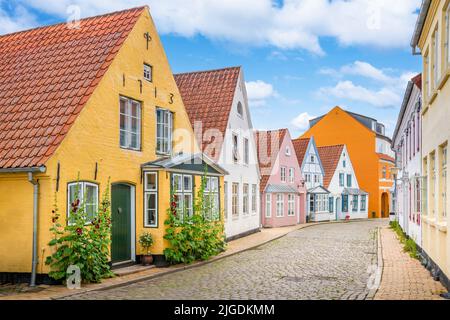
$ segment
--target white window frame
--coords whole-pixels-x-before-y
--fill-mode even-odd
[[[238,102],[237,107],[237,113],[240,118],[243,118],[244,114],[244,110],[243,105],[241,102]]]
[[[233,133],[232,136],[232,151],[233,163],[237,164],[238,163],[240,158],[239,155],[239,135],[235,133]]]
[[[147,228],[157,228],[158,226],[159,215],[158,214],[159,203],[158,194],[158,173],[156,172],[145,172],[144,175],[144,227]],[[148,206],[148,196],[151,196],[149,195],[155,196],[155,209],[149,209]],[[154,174],[155,178],[155,188],[148,188],[148,176],[149,176]],[[155,213],[155,223],[152,224],[148,223],[149,213],[150,210],[153,210]]]
[[[276,197],[276,217],[279,218],[284,217],[284,194],[277,194]]]
[[[445,65],[447,69],[450,65],[450,52],[449,48],[450,42],[450,2],[445,9],[445,37],[444,41],[445,51]]]
[[[233,218],[237,218],[240,216],[239,207],[239,183],[232,183],[232,216]]]
[[[295,181],[295,169],[293,168],[289,168],[289,181],[290,183],[294,183]]]
[[[205,195],[207,198],[208,203],[211,205],[211,212],[208,213],[209,217],[208,218],[212,220],[220,220],[220,181],[218,177],[214,177],[208,176],[206,179]]]
[[[70,199],[70,192],[72,187],[76,188],[77,185],[79,185],[78,195],[80,202],[80,206],[82,205],[87,206],[85,205],[90,205],[94,206],[94,211],[93,209],[94,214],[98,212],[99,204],[99,187],[97,184],[85,181],[81,181],[77,182],[73,182],[68,184],[67,191],[67,222],[70,218],[71,208],[71,204],[77,199]],[[87,186],[92,187],[96,190],[95,193],[96,201],[90,204],[87,204],[85,199]],[[87,221],[86,224],[91,224],[91,221]],[[92,218],[96,218],[93,215]],[[88,214],[86,211],[86,215]],[[85,209],[87,212],[86,208]]]
[[[142,112],[142,107],[141,102],[136,100],[121,96],[119,100],[119,143],[121,148],[126,149],[138,151],[142,150],[141,149],[141,134],[142,120],[141,116]],[[136,116],[132,115],[131,109],[133,102],[137,107],[136,112]],[[132,126],[132,121],[136,119],[136,131],[133,131]],[[132,137],[134,134],[136,137],[136,146],[132,145]],[[122,102],[126,103],[125,104],[125,109],[122,113]],[[122,129],[122,116],[125,123]],[[123,133],[124,137],[124,142],[121,138]]]
[[[448,147],[447,145],[443,145],[440,150],[441,156],[441,172],[440,176],[441,182],[440,184],[441,188],[441,218],[445,219],[447,216],[447,174],[448,152]]]
[[[352,212],[358,212],[359,210],[359,196],[357,195],[353,195],[352,198]]]
[[[272,194],[266,194],[266,200],[265,198],[266,203],[265,210],[265,217],[267,218],[271,218],[272,216]]]
[[[156,153],[158,154],[167,155],[171,154],[172,150],[173,130],[173,113],[169,110],[161,108],[156,108]],[[161,113],[162,122],[158,122],[158,113]],[[160,129],[162,130],[162,136],[159,135]],[[166,120],[166,115],[167,117],[167,123]]]
[[[153,66],[149,64],[145,63],[144,64],[144,68],[143,73],[144,79],[150,82],[154,81],[153,80]]]
[[[189,174],[175,174],[175,172],[172,176],[172,186],[174,194],[177,198],[177,212],[178,216],[182,221],[186,217],[192,217],[193,213],[193,205],[194,199],[193,191],[194,177]],[[191,187],[186,188],[185,181],[186,177],[190,181],[189,186]],[[186,207],[185,200],[186,196],[190,197],[190,200]],[[178,189],[177,187],[176,181],[179,180],[181,185]]]
[[[249,214],[249,184],[245,183],[243,185],[243,215],[245,216]]]
[[[352,188],[352,181],[353,177],[352,174],[347,174],[346,177],[346,184],[348,188]]]
[[[286,171],[287,168],[285,167],[280,167],[280,176],[281,182],[285,182],[283,183],[287,182]]]
[[[289,194],[288,197],[288,216],[290,216],[291,217],[296,215],[296,207],[295,203],[296,203],[295,199],[295,195],[293,194]]]
[[[360,207],[360,211],[365,212],[367,208],[367,195],[361,195]]]
[[[252,210],[252,214],[256,214],[257,212],[257,194],[258,196],[257,190],[257,186],[256,184],[252,184],[252,204],[251,208]]]
[[[247,165],[249,164],[249,139],[247,138],[243,138],[244,157],[244,164]]]
[[[228,219],[228,212],[229,214],[228,205],[228,182],[225,181],[224,184],[224,220],[227,221]]]
[[[434,79],[433,85],[433,89],[437,89],[440,78],[440,59],[441,55],[440,48],[439,27],[439,25],[437,25],[435,30],[433,34],[433,81]]]
[[[345,187],[345,173],[339,173],[339,186],[341,187]]]

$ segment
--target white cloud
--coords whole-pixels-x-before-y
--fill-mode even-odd
[[[5,34],[15,32],[15,31],[29,29],[35,26],[36,24],[34,17],[31,15],[29,13],[26,9],[21,6],[17,6],[12,13],[6,13],[0,6],[0,34]]]
[[[309,127],[309,121],[315,117],[313,117],[306,112],[300,114],[295,118],[292,120],[291,125],[292,125],[297,129],[302,131],[306,131]]]
[[[415,23],[420,0],[398,0],[394,1],[382,0],[285,0],[282,5],[277,5],[271,0],[194,0],[190,1],[180,0],[120,0],[112,1],[100,0],[96,1],[88,0],[17,0],[20,2],[47,13],[67,17],[67,7],[72,4],[80,6],[83,17],[149,3],[152,15],[161,33],[172,33],[187,37],[202,35],[210,39],[226,41],[253,46],[272,46],[281,49],[302,49],[322,56],[324,52],[320,44],[320,37],[334,37],[341,45],[360,45],[384,48],[398,48],[408,46]]]
[[[327,87],[319,89],[319,94],[324,97],[332,96],[341,99],[346,99],[348,100],[362,102],[370,104],[376,107],[386,108],[387,107],[397,107],[401,102],[401,96],[396,92],[386,87],[384,87],[378,90],[372,90],[362,86],[356,85],[351,81],[340,81],[335,87]]]
[[[356,61],[338,69],[326,68],[321,69],[317,72],[320,74],[332,76],[336,78],[341,79],[347,76],[358,76],[375,82],[375,89],[366,87],[361,85],[356,85],[353,81],[345,80],[341,80],[333,87],[327,87],[321,88],[318,92],[320,96],[325,97],[332,96],[338,98],[367,103],[377,107],[385,108],[388,107],[398,107],[401,101],[406,85],[417,73],[406,71],[396,75],[391,74],[396,70],[381,69],[376,67],[369,63],[361,61]]]
[[[249,103],[251,107],[259,107],[267,105],[267,99],[278,96],[277,92],[275,90],[272,85],[260,80],[255,81],[246,82],[246,86]]]

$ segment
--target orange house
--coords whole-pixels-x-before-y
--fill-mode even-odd
[[[369,201],[369,218],[389,217],[391,209],[392,195],[392,190],[394,183],[394,177],[390,172],[395,163],[394,154],[390,147],[392,140],[385,135],[385,127],[375,119],[361,115],[345,111],[339,107],[335,107],[329,113],[325,115],[310,121],[310,128],[301,138],[307,138],[314,136],[318,147],[330,145],[346,144],[361,188],[370,194]]]

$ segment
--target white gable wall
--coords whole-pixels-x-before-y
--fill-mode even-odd
[[[260,176],[257,155],[257,149],[248,103],[243,74],[241,70],[233,102],[223,143],[219,160],[219,165],[228,171],[229,175],[225,176],[226,189],[225,191],[226,195],[225,212],[226,216],[225,223],[225,232],[227,239],[258,230],[261,226],[260,215]],[[232,183],[239,183],[239,215],[232,216]],[[244,184],[249,184],[248,214],[243,214],[243,188]],[[237,163],[234,163],[233,156],[233,133],[238,136],[239,159]],[[249,165],[244,164],[244,141],[245,137],[249,142]],[[252,187],[256,185],[256,211],[252,211]],[[240,116],[237,111],[239,102],[243,105],[243,117]]]
[[[305,154],[305,158],[301,160],[303,160],[302,173],[303,177],[306,182],[306,186],[307,190],[320,186],[323,186],[324,173],[321,165],[319,155],[313,139],[311,139],[307,150]],[[318,176],[318,182],[315,182],[314,176]],[[309,174],[309,180],[306,178]]]
[[[333,196],[334,200],[334,213],[336,219],[345,219],[345,215],[348,213],[342,213],[342,194],[345,188],[355,189],[359,189],[359,185],[349,154],[345,145],[335,172],[328,188],[331,193],[330,196]],[[352,209],[353,201],[353,196],[349,196],[349,210],[348,214],[350,215],[351,219],[365,219],[368,215],[368,211],[369,195],[367,195],[366,202],[366,209],[361,211],[361,196],[358,197],[358,209],[355,213]],[[347,182],[347,175],[351,175],[352,177],[351,187],[348,187]],[[340,186],[340,174],[344,174],[344,186]]]

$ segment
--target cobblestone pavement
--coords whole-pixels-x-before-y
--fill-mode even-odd
[[[128,286],[67,297],[69,299],[176,299],[187,300],[208,299],[212,300],[221,299],[268,299],[364,299],[369,292],[367,285],[369,277],[368,268],[376,262],[377,258],[376,230],[378,226],[386,225],[386,221],[365,221],[345,224],[332,224],[316,226],[291,233],[287,236],[253,250],[248,251],[196,268],[129,285]]]
[[[380,287],[375,297],[375,300],[440,300],[440,293],[447,292],[440,282],[434,281],[428,271],[423,267],[419,261],[410,257],[409,254],[404,252],[403,247],[396,235],[391,229],[383,228],[381,231],[381,239],[382,245],[384,266],[383,271],[383,275]]]

